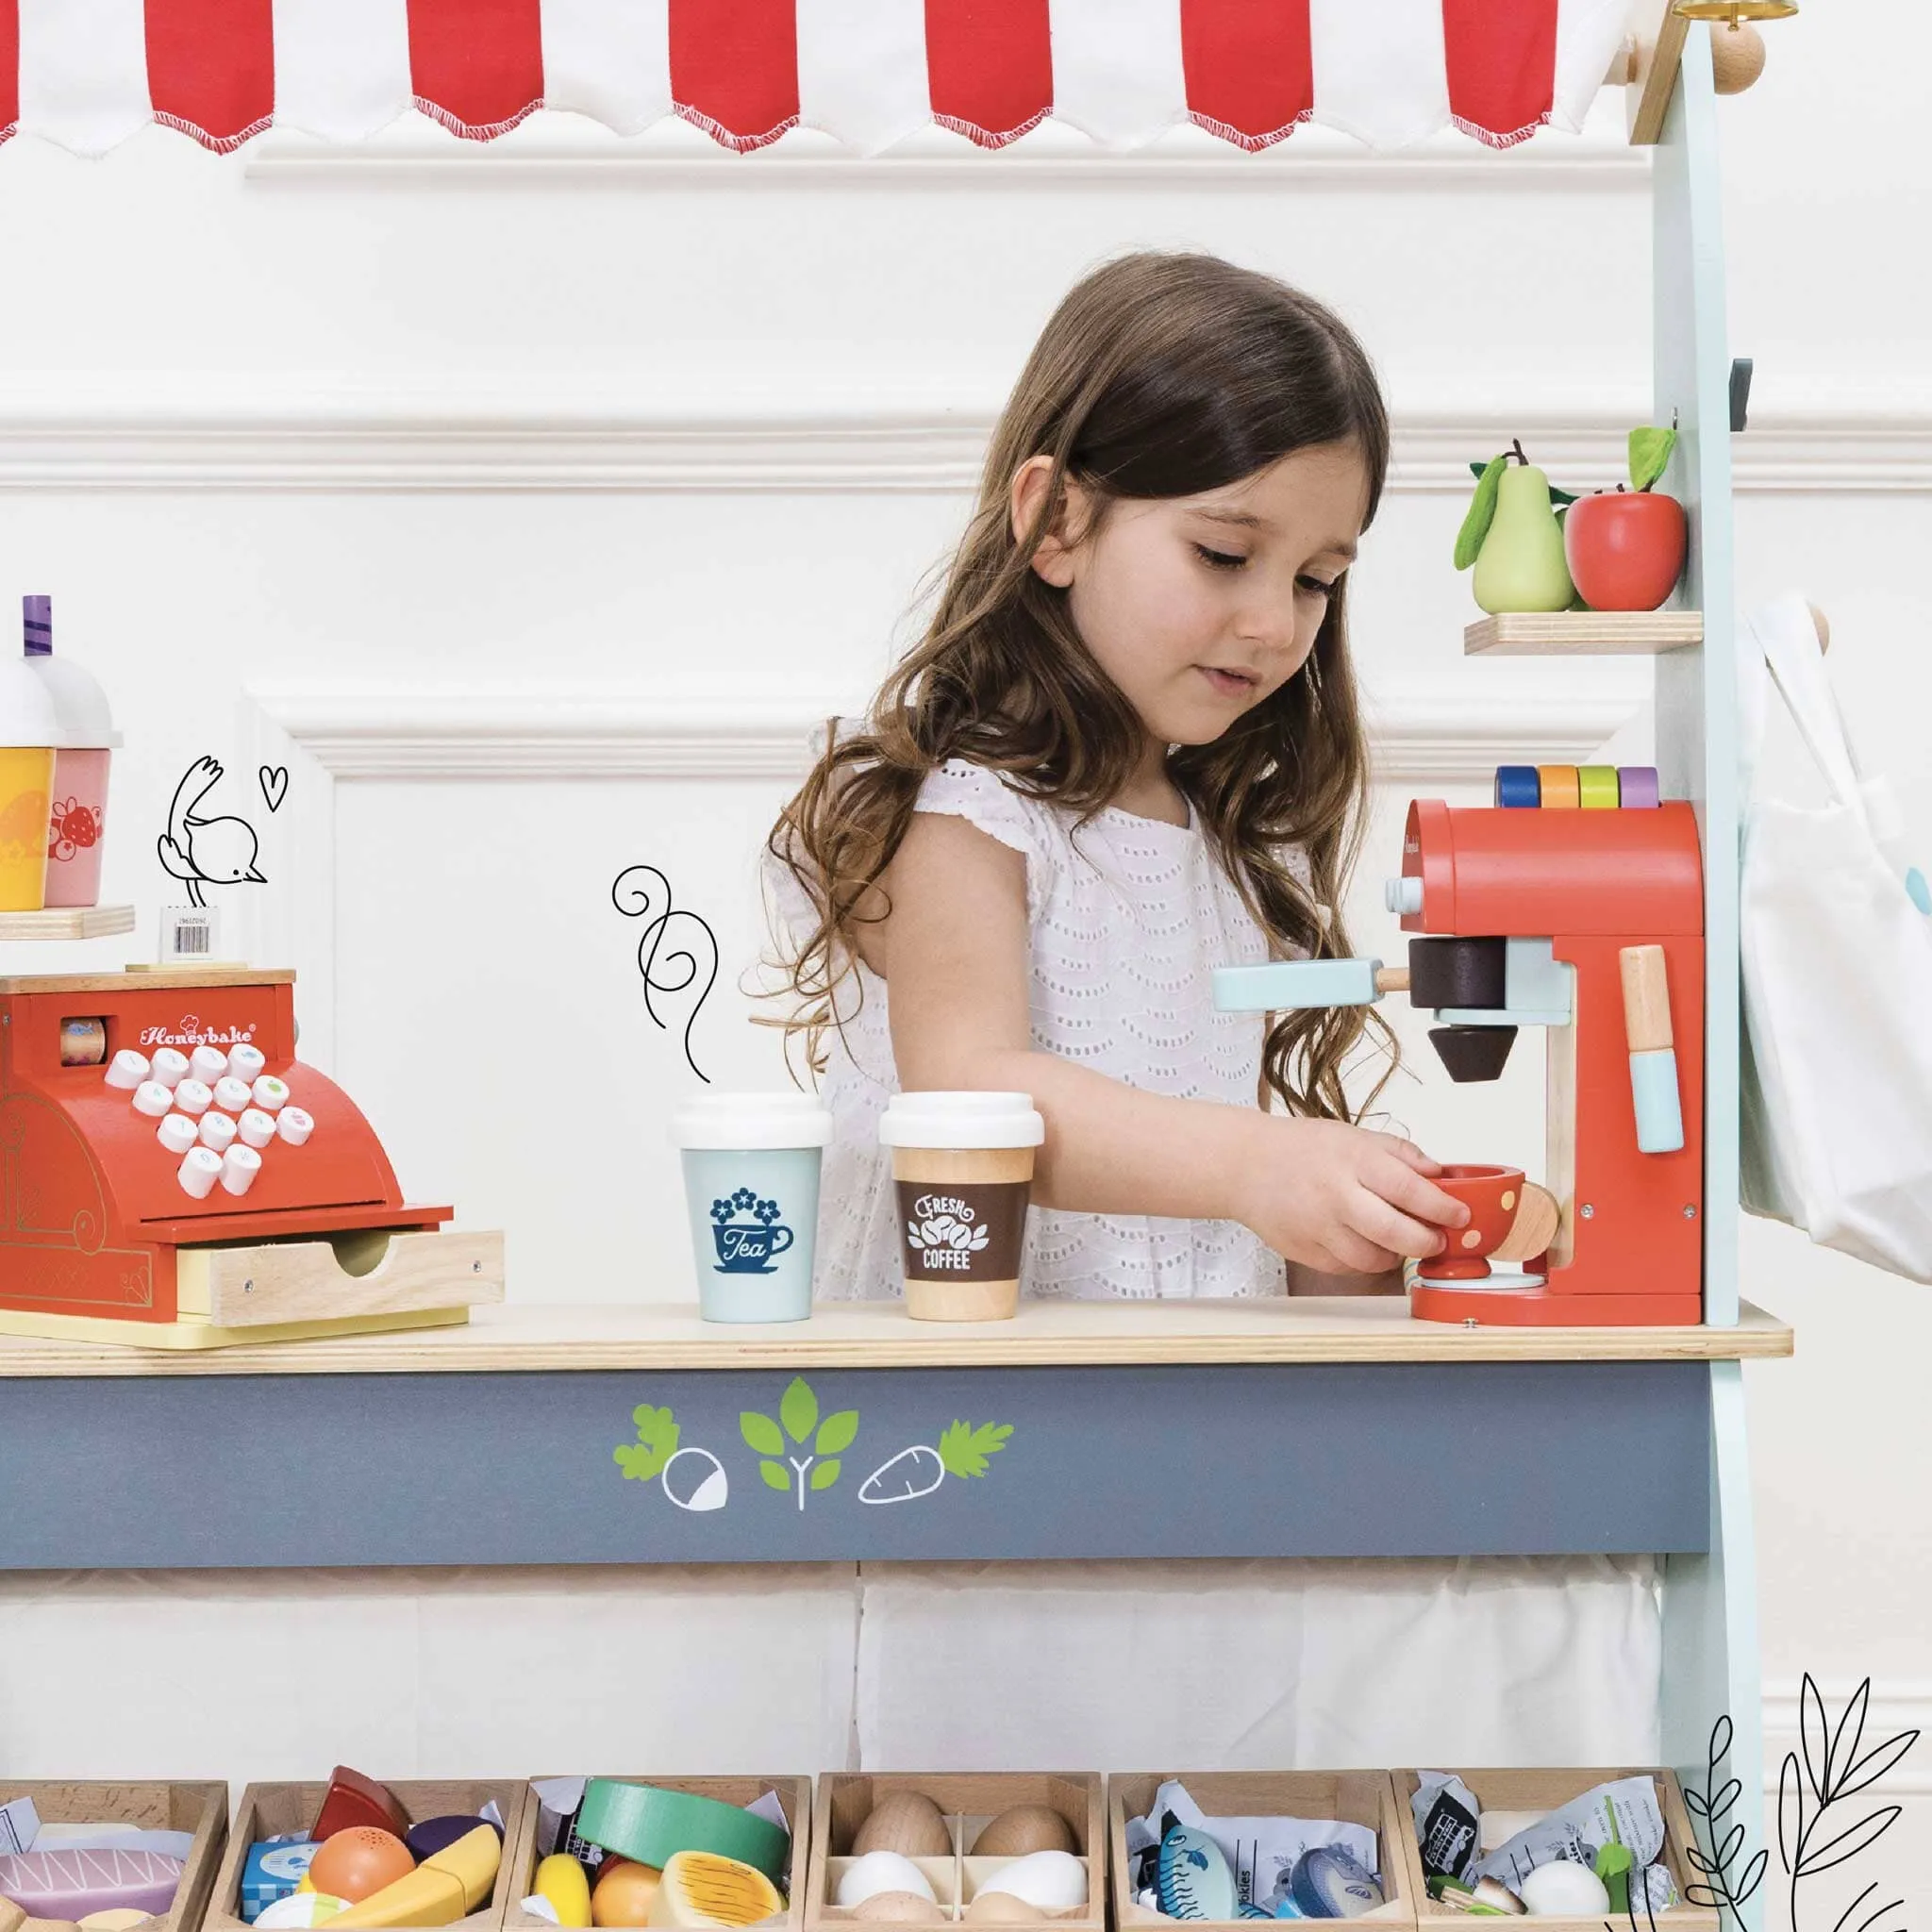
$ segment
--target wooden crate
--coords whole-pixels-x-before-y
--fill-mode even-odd
[[[1668,1910],[1638,1918],[1647,1932],[1653,1916],[1657,1932],[1720,1932],[1717,1911],[1682,1903],[1687,1886],[1699,1878],[1685,1857],[1685,1848],[1693,1842],[1689,1814],[1676,1774],[1666,1767],[1587,1769],[1465,1769],[1453,1771],[1475,1795],[1486,1817],[1499,1811],[1541,1817],[1602,1784],[1634,1776],[1650,1776],[1657,1790],[1665,1829],[1665,1842],[1659,1857],[1676,1882],[1681,1903]],[[1469,1915],[1440,1906],[1426,1894],[1411,1802],[1420,1781],[1415,1770],[1396,1771],[1394,1788],[1416,1895],[1419,1927],[1440,1928],[1443,1921],[1457,1921],[1467,1930]],[[1538,1932],[1603,1932],[1603,1917],[1540,1916],[1532,1922]],[[1497,1843],[1514,1835],[1514,1826]]]
[[[951,1856],[913,1860],[929,1879],[947,1920],[958,1921],[984,1880],[1009,1859],[973,1857],[970,1848],[980,1830],[995,1815],[1017,1804],[1040,1804],[1058,1811],[1070,1824],[1088,1871],[1088,1903],[1084,1907],[1052,1916],[1070,1932],[1104,1932],[1107,1865],[1103,1779],[1099,1774],[826,1774],[819,1777],[805,1917],[808,1932],[822,1926],[891,1924],[862,1920],[830,1903],[840,1878],[850,1863],[853,1838],[876,1803],[890,1792],[911,1790],[925,1794],[945,1813],[954,1842]]]
[[[1367,1826],[1377,1834],[1378,1864],[1386,1903],[1354,1921],[1365,1925],[1415,1928],[1419,1883],[1408,1847],[1414,1832],[1405,1830],[1393,1783],[1388,1773],[1361,1771],[1310,1772],[1111,1774],[1108,1778],[1109,1844],[1115,1925],[1122,1929],[1175,1923],[1134,1901],[1125,1833],[1128,1819],[1149,1815],[1158,1787],[1172,1777],[1181,1782],[1205,1816],[1338,1819]],[[1225,1926],[1251,1925],[1253,1922],[1230,1921]]]
[[[241,1913],[241,1886],[248,1852],[255,1842],[279,1834],[307,1831],[314,1822],[329,1789],[326,1782],[260,1782],[246,1787],[237,1807],[228,1844],[203,1923],[207,1932],[252,1932]],[[509,1890],[512,1861],[508,1855],[522,1827],[528,1787],[520,1779],[478,1780],[384,1780],[412,1822],[445,1814],[475,1813],[493,1798],[505,1823],[504,1856],[491,1899],[482,1907],[453,1924],[463,1932],[499,1932]]]
[[[788,1901],[787,1916],[759,1922],[764,1925],[802,1932],[812,1809],[812,1780],[808,1776],[722,1776],[667,1777],[645,1774],[613,1773],[594,1774],[710,1798],[746,1807],[768,1792],[777,1793],[792,1836],[783,1886]],[[524,1811],[523,1821],[509,1862],[511,1880],[503,1923],[508,1932],[556,1932],[550,1923],[524,1910],[521,1900],[533,1893],[541,1808],[533,1790]]]
[[[128,1823],[146,1828],[192,1833],[192,1841],[170,1911],[148,1922],[162,1932],[196,1932],[215,1883],[227,1832],[228,1787],[225,1782],[192,1781],[97,1782],[0,1779],[0,1805],[24,1796],[32,1800],[42,1823]]]

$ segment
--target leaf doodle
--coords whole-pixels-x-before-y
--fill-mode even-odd
[[[818,1424],[819,1407],[816,1397],[809,1385],[801,1378],[794,1378],[785,1391],[780,1404],[780,1419],[793,1441],[802,1444],[811,1436]]]
[[[785,1450],[784,1438],[777,1424],[761,1413],[748,1410],[740,1415],[741,1431],[747,1445],[762,1457],[782,1457]]]
[[[647,1015],[662,1030],[667,1024],[657,1009],[656,994],[683,994],[695,986],[702,971],[705,981],[693,999],[683,1028],[682,1042],[687,1064],[708,1085],[710,1079],[696,1064],[691,1049],[691,1029],[716,982],[719,965],[718,943],[711,926],[697,913],[675,907],[671,885],[663,873],[649,864],[637,864],[620,873],[610,889],[613,904],[625,917],[646,919],[637,948]],[[670,948],[659,955],[668,938],[674,941]],[[669,977],[665,968],[680,975]]]
[[[1903,1813],[1898,1805],[1881,1807],[1849,1824],[1842,1810],[1830,1820],[1831,1834],[1822,1831],[1834,1807],[1870,1787],[1897,1765],[1919,1738],[1917,1730],[1901,1733],[1859,1757],[1870,1700],[1870,1678],[1858,1685],[1834,1727],[1829,1724],[1820,1688],[1807,1672],[1800,1691],[1799,1750],[1787,1753],[1780,1769],[1777,1806],[1777,1840],[1782,1866],[1790,1881],[1789,1905],[1792,1932],[1803,1932],[1800,1911],[1800,1885],[1861,1855],[1878,1841]],[[1871,1912],[1856,1930],[1868,1932],[1904,1904],[1896,1900]],[[1877,1886],[1866,1886],[1837,1922],[1840,1932]]]

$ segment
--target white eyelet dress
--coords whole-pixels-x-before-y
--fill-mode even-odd
[[[1216,966],[1265,962],[1268,943],[1194,824],[1182,827],[1108,808],[1075,832],[1072,814],[1024,796],[986,769],[953,759],[927,775],[915,808],[963,817],[1025,858],[1031,937],[1032,1044],[1142,1091],[1255,1108],[1264,1025],[1257,1015],[1216,1012],[1209,975]],[[902,1292],[891,1155],[877,1145],[878,1118],[898,1085],[891,1043],[887,984],[860,963],[839,993],[843,1030],[828,1033],[824,1095],[836,1122],[824,1166],[813,1291],[821,1299],[887,1299]],[[1031,1208],[1022,1292],[1058,1298],[1249,1297],[1285,1292],[1284,1262],[1241,1224]],[[782,867],[767,874],[780,912],[795,928],[809,908]]]

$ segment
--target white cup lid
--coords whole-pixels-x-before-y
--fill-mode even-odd
[[[673,1115],[669,1133],[674,1145],[686,1149],[758,1151],[826,1146],[833,1135],[832,1116],[817,1094],[784,1090],[770,1091],[708,1092],[691,1097]]]
[[[879,1124],[879,1141],[886,1147],[946,1149],[986,1149],[1039,1146],[1044,1141],[1044,1122],[1026,1092],[1008,1091],[938,1091],[903,1092],[891,1096]]]
[[[78,749],[113,749],[122,741],[113,725],[110,708],[99,682],[82,667],[62,657],[30,657],[25,659],[54,707],[63,747]]]
[[[0,747],[13,748],[58,747],[64,741],[64,733],[51,695],[24,658],[0,656]]]

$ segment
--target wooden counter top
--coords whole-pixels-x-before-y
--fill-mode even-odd
[[[1380,1296],[1219,1302],[1031,1302],[1012,1322],[958,1325],[913,1324],[896,1304],[822,1304],[809,1323],[738,1327],[703,1324],[693,1304],[479,1307],[467,1325],[183,1354],[95,1343],[0,1337],[0,1378],[365,1374],[533,1373],[642,1369],[893,1368],[1762,1359],[1792,1354],[1792,1329],[1747,1303],[1736,1328],[1459,1328],[1411,1320],[1404,1297]]]

